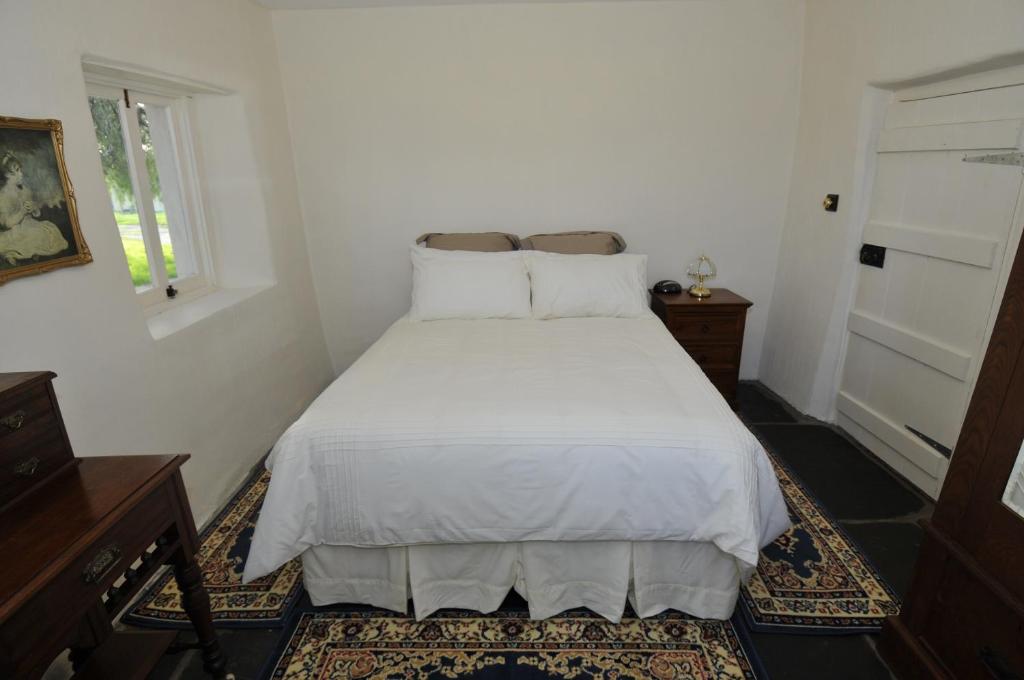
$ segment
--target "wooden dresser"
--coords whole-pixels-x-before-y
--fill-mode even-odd
[[[0,678],[37,679],[60,652],[70,648],[77,678],[142,679],[175,637],[175,631],[143,632],[113,631],[112,620],[163,564],[172,564],[183,595],[183,604],[197,632],[206,670],[218,678],[226,676],[225,661],[211,621],[209,601],[196,560],[198,539],[179,469],[189,455],[74,457],[52,388],[53,372],[0,374],[0,556]]]
[[[686,292],[678,294],[664,294],[652,293],[651,308],[663,321],[668,329],[699,366],[731,405],[735,406],[736,394],[747,309],[753,305],[750,301],[726,289],[716,287],[709,298],[699,299],[691,296]]]

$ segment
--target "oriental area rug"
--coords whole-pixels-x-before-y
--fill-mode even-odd
[[[696,620],[674,612],[641,620],[630,614],[617,625],[586,611],[572,611],[540,621],[527,619],[527,612],[500,612],[490,615],[445,609],[419,622],[409,616],[375,611],[334,611],[303,613],[284,640],[282,649],[273,657],[264,677],[280,680],[317,680],[329,678],[358,678],[368,680],[395,678],[557,678],[659,679],[752,680],[764,676],[731,622]]]

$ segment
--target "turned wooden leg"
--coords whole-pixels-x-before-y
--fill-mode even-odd
[[[212,621],[209,596],[202,582],[202,574],[194,558],[181,552],[175,557],[174,569],[175,577],[182,595],[182,605],[197,634],[203,660],[203,666],[207,673],[218,679],[227,678],[226,659],[223,653]]]
[[[77,672],[89,658],[94,650],[98,647],[112,634],[113,630],[108,614],[102,602],[98,600],[86,613],[78,624],[78,630],[75,637],[75,642],[71,645],[69,659],[72,665],[72,669]]]
[[[72,647],[70,649],[69,658],[73,671],[77,673],[89,658],[94,650],[93,648],[83,647]]]

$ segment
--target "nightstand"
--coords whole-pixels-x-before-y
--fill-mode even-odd
[[[670,332],[694,360],[731,405],[735,405],[746,313],[752,302],[726,289],[716,287],[709,298],[699,299],[691,296],[686,292],[678,294],[664,294],[652,293],[651,308],[663,321]]]

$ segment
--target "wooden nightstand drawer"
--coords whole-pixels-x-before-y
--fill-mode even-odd
[[[722,339],[733,340],[742,334],[743,326],[743,316],[733,313],[698,314],[691,311],[672,310],[669,315],[667,326],[674,336],[681,340],[701,340]]]
[[[683,342],[683,347],[695,362],[706,372],[716,370],[734,370],[738,369],[740,354],[740,346],[729,344],[706,344]]]
[[[665,324],[667,329],[700,367],[712,383],[731,404],[735,404],[746,314],[747,310],[751,305],[749,301],[725,289],[713,289],[711,297],[701,300],[692,297],[685,293],[677,294],[664,294],[652,293],[651,308]]]

